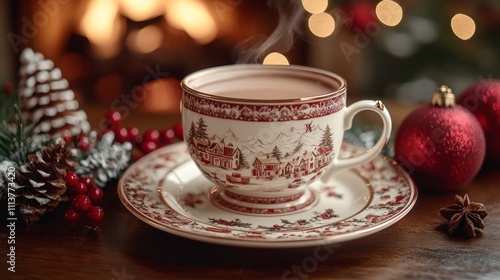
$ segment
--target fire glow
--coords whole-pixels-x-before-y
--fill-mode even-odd
[[[217,36],[219,29],[215,20],[206,2],[199,0],[172,0],[168,1],[154,0],[141,1],[129,0],[89,0],[79,26],[80,32],[87,37],[96,53],[103,57],[111,57],[117,54],[120,49],[119,42],[124,35],[126,27],[125,20],[120,16],[122,15],[136,22],[146,21],[163,15],[168,24],[176,29],[182,30],[199,44],[207,44],[213,41]],[[126,39],[135,51],[146,53],[153,51],[161,46],[163,37],[158,34],[159,29],[154,27],[131,33],[133,38]],[[145,42],[154,42],[149,47],[138,42],[139,38]]]

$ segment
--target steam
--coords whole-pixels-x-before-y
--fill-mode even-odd
[[[262,35],[253,37],[236,45],[236,50],[239,54],[236,64],[253,63],[259,63],[263,61],[264,56],[273,51],[284,53],[288,52],[293,46],[295,35],[300,33],[300,22],[303,18],[304,10],[300,0],[285,1],[281,0],[268,0],[267,5],[272,8],[277,8],[279,15],[279,22],[277,27],[269,37]]]

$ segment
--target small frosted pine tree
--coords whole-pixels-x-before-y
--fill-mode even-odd
[[[197,138],[204,139],[208,139],[207,128],[207,126],[203,118],[201,118],[197,121],[196,136]]]
[[[329,126],[330,125],[327,125],[321,140],[320,145],[324,147],[325,146],[331,148],[329,149],[333,149],[333,143],[331,130]]]

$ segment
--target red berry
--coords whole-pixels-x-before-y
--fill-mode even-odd
[[[85,137],[80,140],[79,139],[78,146],[78,147],[81,151],[86,152],[89,150],[90,145],[89,141],[87,137]]]
[[[90,188],[89,188],[87,192],[87,195],[94,204],[98,202],[103,199],[104,194],[103,190],[100,188],[95,186]]]
[[[88,188],[90,188],[94,186],[94,182],[93,178],[86,177],[82,177],[81,179],[80,177],[80,182],[84,184]]]
[[[182,140],[183,138],[183,128],[181,123],[178,123],[174,125],[173,128],[172,128],[175,133],[176,137],[177,137]]]
[[[68,130],[64,130],[62,133],[62,137],[64,142],[66,143],[64,144],[69,144],[73,142],[72,137],[72,135],[70,131]]]
[[[161,142],[160,141],[160,133],[156,130],[150,129],[146,131],[145,132],[143,136],[143,142],[148,142],[153,141],[157,143]]]
[[[86,195],[82,194],[80,194],[76,196],[71,204],[71,208],[77,212],[78,213],[82,214],[88,211],[91,206],[91,202],[90,198]]]
[[[65,216],[64,217],[66,221],[71,222],[75,222],[80,219],[80,215],[73,210],[72,209],[69,209],[65,212]]]
[[[85,134],[84,132],[80,132],[77,137],[77,142],[81,142],[82,140],[88,138],[84,136],[86,135]],[[88,139],[87,140],[88,142]]]
[[[72,171],[68,171],[65,176],[65,181],[67,186],[72,187],[77,183],[79,179],[76,173]]]
[[[116,111],[110,110],[112,111],[108,111],[105,117],[105,124],[107,127],[108,128],[117,128],[120,126],[122,119],[122,117],[120,113]]]
[[[129,137],[128,130],[125,128],[117,128],[115,131],[115,141],[119,143],[123,143],[127,141],[129,141]]]
[[[14,86],[13,85],[12,83],[8,82],[3,85],[3,91],[7,94],[5,95],[10,95],[13,91]]]
[[[84,183],[80,182],[77,182],[73,185],[72,189],[74,194],[86,194],[87,192],[87,187]]]
[[[173,129],[165,129],[160,132],[160,136],[162,143],[167,144],[171,144],[173,141],[175,137],[175,133]]]
[[[139,136],[140,136],[140,132],[138,128],[136,127],[129,127],[128,129],[127,127],[128,137],[129,137],[128,141],[134,145],[137,144]]]
[[[145,154],[147,154],[157,149],[158,147],[158,146],[157,142],[151,141],[143,141],[140,146],[140,150]]]
[[[97,206],[91,206],[87,214],[87,225],[91,227],[94,227],[103,220],[104,216],[104,211],[101,207]]]

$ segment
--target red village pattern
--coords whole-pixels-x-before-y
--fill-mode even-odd
[[[196,123],[192,122],[189,130],[187,140],[188,148],[192,155],[195,155],[195,159],[206,165],[216,168],[221,168],[230,171],[224,178],[216,178],[222,183],[244,185],[251,183],[252,179],[272,180],[278,177],[288,179],[292,179],[287,187],[292,188],[299,187],[303,182],[302,176],[314,174],[316,176],[320,175],[323,169],[330,163],[333,158],[333,142],[331,130],[328,125],[323,132],[321,140],[318,139],[318,145],[313,150],[301,149],[300,143],[296,143],[298,147],[296,152],[291,155],[288,152],[284,157],[276,144],[273,150],[266,153],[258,152],[253,152],[243,153],[244,147],[244,143],[235,143],[239,142],[233,138],[234,143],[229,139],[222,138],[218,135],[208,136],[208,128],[202,117]],[[311,131],[311,123],[306,125],[306,129],[304,134]],[[251,161],[248,161],[249,155],[253,156]],[[247,146],[246,150],[250,150]]]
[[[320,212],[313,212],[310,217],[301,218],[297,220],[284,220],[280,217],[274,223],[257,224],[252,220],[244,221],[237,218],[230,220],[225,220],[217,218],[209,218],[204,221],[194,220],[187,215],[174,211],[167,207],[158,194],[157,187],[164,178],[165,174],[189,158],[189,153],[180,146],[173,145],[156,151],[132,166],[124,175],[122,180],[118,187],[118,192],[126,207],[143,221],[149,224],[156,226],[165,231],[181,235],[185,233],[211,238],[224,238],[229,240],[275,242],[276,240],[296,242],[325,240],[329,237],[343,238],[355,234],[362,234],[400,219],[413,205],[416,198],[415,188],[402,168],[389,159],[380,157],[371,162],[356,169],[367,181],[373,189],[373,197],[369,205],[363,210],[351,217],[325,224],[319,223],[324,220],[331,221],[330,215],[335,215],[332,209],[326,209]],[[342,157],[348,157],[362,153],[363,149],[350,145],[345,145],[341,150]],[[207,195],[206,191],[194,195],[193,205],[199,204],[198,199],[205,199]],[[293,223],[296,227],[285,226],[288,222]],[[307,230],[303,230],[304,223]],[[313,222],[307,225],[306,221]]]
[[[188,109],[203,115],[226,119],[261,122],[276,121],[305,120],[329,115],[339,111],[345,107],[345,93],[340,94],[324,100],[291,104],[283,105],[267,105],[261,104],[257,105],[253,104],[244,105],[201,98],[184,91],[183,94],[183,106]]]

